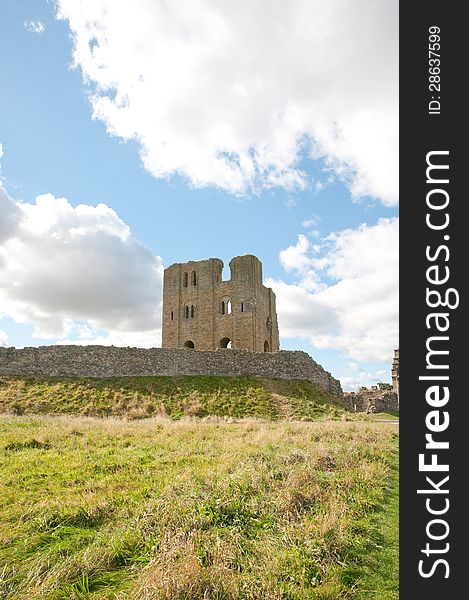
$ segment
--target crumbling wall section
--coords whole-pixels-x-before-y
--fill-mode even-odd
[[[346,392],[343,397],[343,401],[346,407],[355,412],[363,412],[372,413],[394,411],[398,411],[399,409],[398,395],[394,391],[372,390],[361,390],[358,392]]]

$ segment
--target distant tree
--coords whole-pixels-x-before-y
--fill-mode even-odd
[[[377,385],[378,389],[384,391],[392,391],[392,385],[388,383],[384,382],[378,382]]]

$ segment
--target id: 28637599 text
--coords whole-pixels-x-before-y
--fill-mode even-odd
[[[440,73],[441,69],[441,57],[440,52],[441,46],[440,31],[440,27],[436,26],[429,26],[428,45],[429,50],[428,53],[428,89],[430,93],[430,98],[428,106],[428,113],[431,115],[439,115],[441,107],[440,93],[441,91],[441,77]]]

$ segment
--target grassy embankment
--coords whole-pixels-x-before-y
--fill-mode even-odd
[[[27,598],[64,599],[271,599],[397,599],[397,504],[396,487],[397,425],[365,421],[263,422],[253,419],[233,423],[182,419],[177,422],[165,417],[137,420],[75,416],[9,416],[0,417],[0,598],[15,600]],[[3,378],[0,396],[3,410],[75,413],[118,414],[135,419],[142,399],[156,408],[143,410],[175,415],[210,414],[209,402],[234,417],[257,415],[280,417],[302,416],[300,406],[306,407],[307,417],[331,415],[341,420],[342,411],[315,396],[314,386],[285,387],[286,382],[212,381],[210,377],[186,387],[181,379],[172,382],[181,389],[175,393],[169,381],[156,392],[150,381],[26,380]]]
[[[83,378],[0,377],[0,413],[29,414],[75,414],[87,416],[112,416],[136,419],[169,414],[174,419],[189,416],[203,417],[209,415],[236,417],[255,417],[269,419],[285,418],[291,419],[327,417],[336,418],[345,414],[333,396],[308,382],[248,378],[248,377],[187,376],[183,377],[130,377],[105,379]]]

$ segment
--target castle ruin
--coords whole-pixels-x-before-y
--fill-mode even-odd
[[[399,396],[399,348],[394,350],[394,352],[391,375],[392,373],[392,387],[394,392]]]
[[[279,335],[274,292],[262,284],[262,264],[258,258],[252,255],[234,257],[229,263],[231,275],[228,281],[222,281],[223,261],[217,258],[170,265],[164,272],[162,332],[162,347],[170,349],[186,348],[204,351],[214,351],[220,348],[242,349],[257,352],[273,352],[279,350]]]
[[[164,272],[162,334],[162,348],[139,348],[104,346],[46,346],[20,349],[0,347],[0,376],[106,377],[207,375],[261,377],[310,381],[340,399],[343,395],[341,384],[303,351],[280,351],[275,294],[262,284],[262,264],[254,255],[234,257],[230,262],[231,277],[227,282],[222,280],[223,262],[216,258],[170,265]],[[230,351],[214,352],[220,348],[232,348]]]

